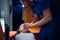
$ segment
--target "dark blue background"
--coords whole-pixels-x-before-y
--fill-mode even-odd
[[[19,0],[12,0],[13,6],[13,30],[17,30],[19,27],[19,26],[22,22],[22,5]]]

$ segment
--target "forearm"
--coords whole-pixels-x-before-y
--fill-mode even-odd
[[[45,17],[43,18],[39,21],[33,24],[35,26],[39,25],[37,26],[42,25],[43,25],[47,23],[53,19],[49,17]]]
[[[44,17],[45,18],[43,18],[39,21],[33,24],[35,26],[39,25],[43,25],[47,23],[52,20],[52,18],[51,14],[50,9],[46,9],[43,13]]]

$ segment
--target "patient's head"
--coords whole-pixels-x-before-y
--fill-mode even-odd
[[[19,27],[19,31],[23,33],[27,33],[28,32],[28,28],[24,27],[24,24],[21,24]]]

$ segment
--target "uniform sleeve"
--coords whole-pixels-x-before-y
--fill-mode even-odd
[[[50,1],[48,0],[41,0],[39,1],[39,5],[40,7],[42,12],[47,9],[50,8]]]

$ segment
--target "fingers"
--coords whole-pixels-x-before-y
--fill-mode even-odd
[[[27,29],[31,26],[32,23],[23,23],[25,24],[21,24],[19,28],[20,30]]]
[[[26,28],[29,28],[30,27],[30,23],[26,23],[24,24]]]
[[[19,28],[19,31],[24,33],[25,32],[29,31],[28,30],[27,23],[25,24],[21,24]]]

